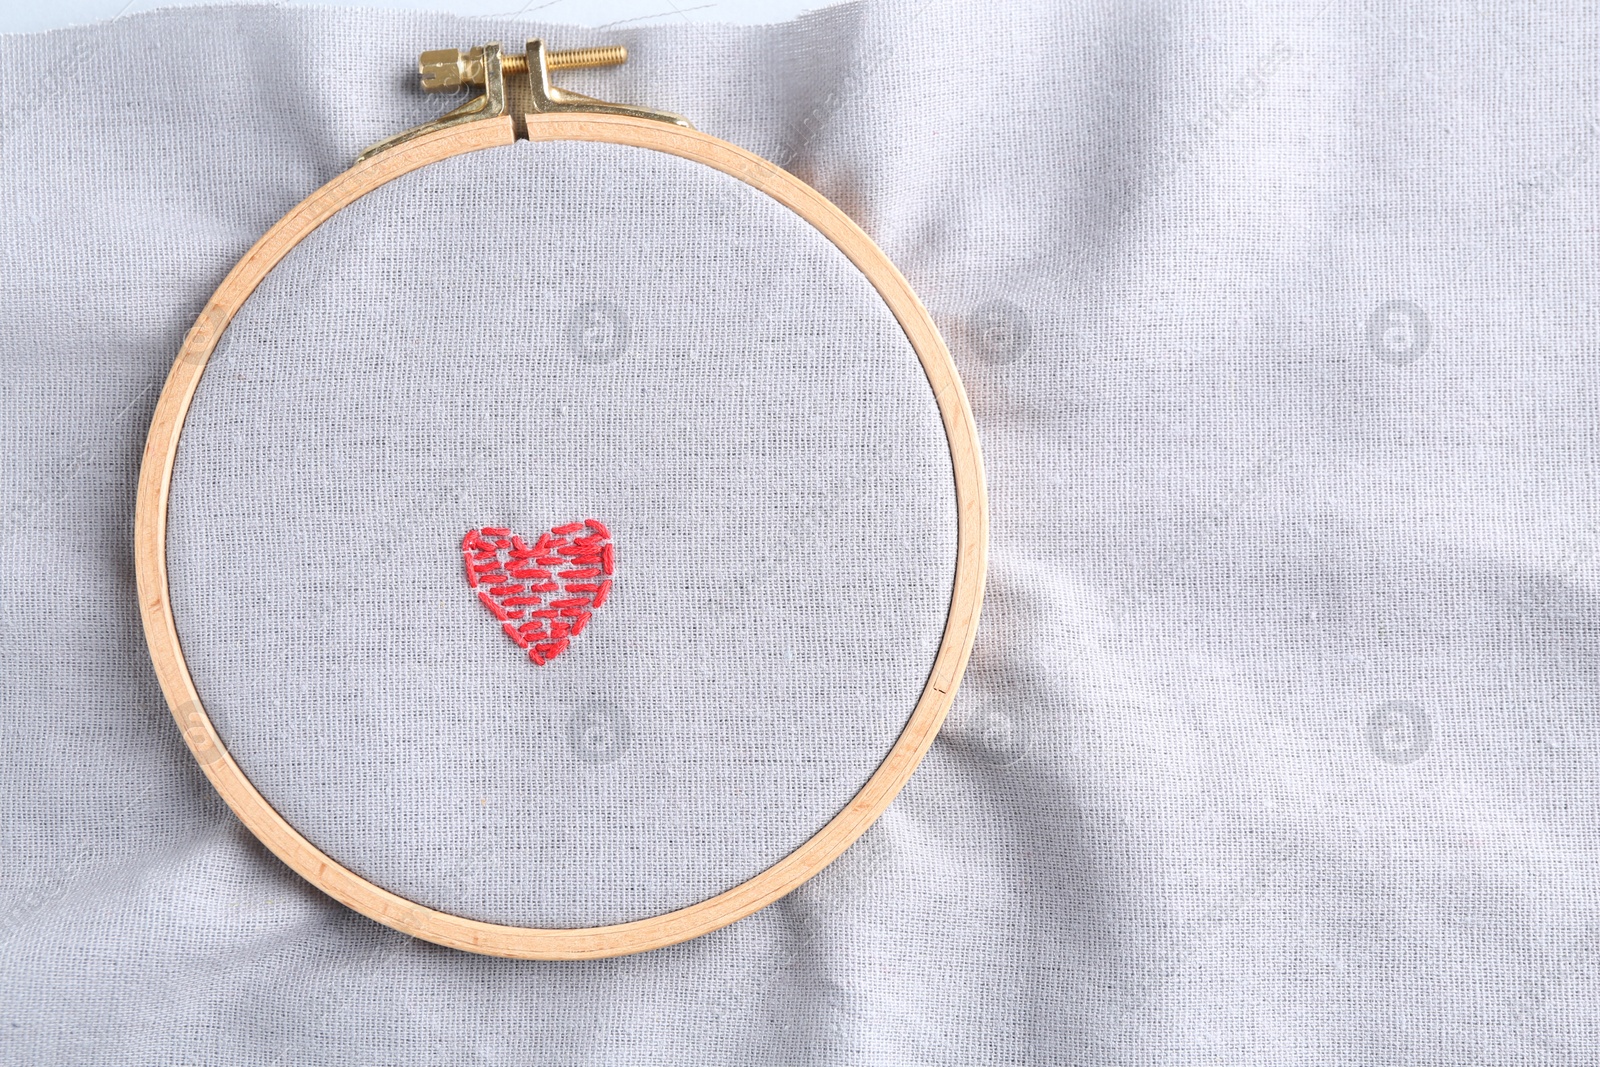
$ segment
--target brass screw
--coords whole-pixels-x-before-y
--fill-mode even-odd
[[[546,65],[549,70],[559,70],[616,66],[625,63],[629,55],[625,46],[612,45],[550,52],[546,52]],[[504,69],[507,74],[527,73],[527,55],[505,56]]]
[[[482,48],[475,48],[466,53],[458,49],[445,49],[423,52],[419,58],[418,67],[422,88],[431,92],[454,90],[464,85],[482,85],[485,81]],[[628,59],[626,46],[615,45],[560,51],[546,51],[546,66],[550,71],[620,65]],[[505,75],[521,75],[529,72],[527,55],[502,55],[502,70]]]

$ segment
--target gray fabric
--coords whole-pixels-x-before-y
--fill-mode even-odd
[[[417,170],[359,201],[312,233],[245,303],[205,372],[181,439],[169,512],[168,567],[180,639],[202,700],[242,770],[281,814],[331,856],[384,887],[436,909],[513,925],[584,926],[635,920],[686,906],[749,879],[800,845],[848,803],[893,744],[927,680],[950,604],[955,553],[954,485],[949,449],[927,378],[905,335],[871,285],[825,237],[766,195],[700,164],[624,146],[523,143]],[[488,525],[528,535],[592,515],[603,522],[617,561],[612,592],[565,653],[535,667],[467,587],[461,547],[465,532]]]
[[[902,268],[953,342],[983,434],[994,514],[989,600],[975,655],[950,722],[910,786],[860,844],[792,897],[715,935],[644,956],[576,965],[487,960],[408,940],[330,903],[262,852],[223,809],[182,747],[152,679],[138,626],[129,552],[134,475],[153,398],[185,328],[252,239],[364,145],[432,112],[403,76],[418,47],[542,33],[577,45],[606,35],[423,16],[233,9],[153,14],[98,28],[0,41],[0,305],[4,305],[3,718],[0,1045],[6,1063],[621,1063],[1544,1064],[1600,1061],[1595,759],[1600,518],[1596,503],[1597,17],[1592,5],[1279,9],[1076,4],[1027,9],[914,1],[840,9],[771,29],[622,28],[637,63],[569,81],[577,90],[680,109],[704,128],[788,165],[856,216]]]

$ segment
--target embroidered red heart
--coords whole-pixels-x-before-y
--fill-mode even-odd
[[[613,550],[608,529],[596,519],[589,519],[553,528],[540,535],[532,546],[506,528],[488,527],[467,531],[461,546],[468,583],[488,611],[502,623],[503,631],[538,665],[544,665],[563,652],[605,602],[612,586]]]

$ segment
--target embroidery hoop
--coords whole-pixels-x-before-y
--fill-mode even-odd
[[[672,945],[721,928],[784,897],[836,858],[884,812],[926,753],[951,706],[975,637],[986,569],[987,505],[980,452],[970,408],[951,357],[931,318],[901,274],[860,227],[818,192],[766,159],[697,130],[672,114],[594,100],[550,86],[548,70],[620,63],[623,49],[547,53],[540,41],[529,41],[527,57],[501,56],[498,44],[463,53],[424,53],[420,66],[425,86],[436,89],[483,83],[487,92],[440,119],[372,147],[351,167],[305,199],[268,230],[226,276],[185,338],[157,403],[141,467],[135,518],[135,559],[143,625],[158,679],[185,740],[212,785],[251,832],[301,877],[346,906],[409,935],[460,950],[515,958],[580,959],[616,956]],[[689,906],[641,920],[587,928],[532,928],[483,922],[420,905],[366,880],[317,848],[270,805],[229,753],[200,699],[180,646],[168,582],[166,558],[167,509],[179,439],[202,375],[227,326],[259,284],[301,240],[340,210],[403,174],[458,155],[514,144],[520,136],[535,142],[571,140],[623,145],[670,154],[713,168],[762,192],[793,212],[837,247],[872,285],[900,325],[929,379],[949,446],[955,482],[957,557],[949,615],[927,683],[893,746],[854,797],[823,827],[777,863],[738,885]],[[504,75],[528,71],[534,108],[519,121],[507,110]]]

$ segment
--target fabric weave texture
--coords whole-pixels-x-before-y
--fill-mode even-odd
[[[1588,1064],[1600,1061],[1597,655],[1600,561],[1597,476],[1600,15],[1592,2],[1543,5],[976,4],[867,1],[770,27],[633,26],[581,31],[538,22],[249,7],[154,12],[88,28],[0,40],[0,632],[0,841],[0,1064],[640,1063],[1345,1065]],[[623,41],[635,57],[622,69],[565,76],[574,91],[665,107],[792,170],[850,213],[904,272],[953,346],[982,437],[993,517],[988,594],[975,652],[951,717],[911,784],[857,845],[792,896],[716,934],[641,956],[573,965],[481,958],[410,940],[330,902],[273,859],[231,818],[183,747],[155,683],[139,624],[130,553],[136,471],[153,402],[183,335],[226,271],[273,222],[371,143],[439,112],[408,76],[418,49],[541,36],[562,47]],[[827,754],[835,781],[766,779],[812,807],[761,824],[773,844],[815,817],[884,723],[862,722],[858,747]],[[231,404],[248,383],[218,378],[201,428],[221,462],[230,436],[260,457],[260,407]],[[435,890],[480,908],[560,915],[589,905],[534,888],[497,900],[437,863]],[[503,524],[577,520],[598,489],[502,498]],[[603,659],[628,610],[621,587],[562,667]],[[513,209],[479,277],[490,288],[539,257],[516,243]],[[469,428],[455,417],[373,429],[396,449]],[[450,412],[456,394],[380,373],[377,387]],[[563,358],[556,382],[612,380],[624,362]],[[836,396],[868,414],[896,409],[871,375]],[[512,650],[455,644],[436,653],[535,671]],[[846,335],[841,287],[812,325],[822,346]],[[248,478],[287,499],[298,469],[285,460]],[[407,483],[394,515],[458,507]],[[382,534],[419,562],[435,531],[407,527]],[[485,357],[501,369],[541,356],[524,338]],[[603,353],[614,327],[596,310],[576,338]],[[744,776],[735,734],[699,755]],[[650,534],[616,525],[618,549],[651,561]],[[394,351],[355,330],[349,351],[375,363]],[[230,499],[190,470],[189,503]],[[893,683],[861,666],[837,671],[880,693]],[[374,671],[373,690],[402,691],[414,676]],[[742,386],[773,400],[783,382],[753,374]],[[462,507],[454,534],[497,520]],[[346,290],[307,266],[296,284]],[[384,276],[351,249],[355,279]],[[442,611],[478,610],[454,587]],[[772,499],[801,492],[789,471]]]
[[[700,164],[630,146],[526,142],[429,165],[365,196],[311,233],[250,297],[221,339],[185,422],[169,505],[168,568],[178,636],[201,699],[233,757],[274,808],[325,853],[383,887],[434,909],[516,926],[596,926],[641,919],[690,905],[748,880],[799,846],[848,803],[893,745],[925,687],[950,605],[955,554],[954,482],[948,445],[927,376],[897,322],[865,277],[820,233],[766,195]],[[485,525],[528,535],[582,516],[598,516],[616,545],[615,589],[562,658],[536,669],[466,585],[462,534]]]

